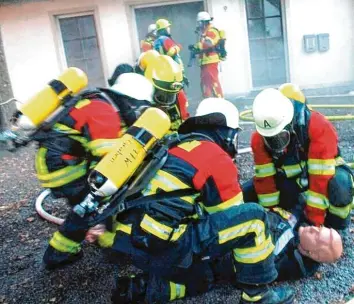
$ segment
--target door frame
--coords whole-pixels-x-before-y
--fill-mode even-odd
[[[281,9],[281,20],[283,36],[283,40],[285,65],[285,70],[286,82],[290,81],[289,58],[288,46],[287,23],[286,7],[288,3],[289,0],[278,0],[280,1]],[[251,91],[255,91],[260,90],[267,88],[272,88],[276,86],[282,84],[277,84],[262,86],[254,86],[253,81],[252,68],[250,48],[249,42],[248,23],[247,7],[246,2],[248,0],[243,0],[244,8],[245,19],[246,23],[245,27],[247,32],[247,43],[249,47],[249,54],[248,52],[250,70],[249,81],[251,85]]]
[[[132,37],[131,41],[132,45],[133,57],[137,58],[140,54],[140,44],[138,32],[137,22],[135,13],[135,9],[154,7],[179,4],[199,2],[203,2],[204,8],[207,10],[212,6],[208,5],[209,0],[188,0],[156,1],[151,0],[148,2],[142,0],[138,1],[131,2],[126,4],[126,9],[131,37]]]

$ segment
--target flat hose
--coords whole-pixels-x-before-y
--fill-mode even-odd
[[[61,225],[64,221],[64,219],[59,218],[52,215],[46,212],[43,207],[42,204],[45,198],[51,194],[51,193],[50,189],[45,189],[47,190],[42,191],[40,195],[37,197],[35,205],[36,210],[39,215],[44,219],[52,223],[54,223],[58,225]]]

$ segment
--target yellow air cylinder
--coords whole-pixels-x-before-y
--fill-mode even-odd
[[[91,176],[96,175],[95,171],[98,172],[105,177],[105,183],[102,185],[95,185],[95,189],[100,196],[108,196],[114,194],[121,186],[125,184],[138,168],[145,158],[150,148],[169,131],[171,123],[169,117],[161,110],[157,108],[149,108],[139,118],[127,131],[119,140],[116,149],[105,156],[97,165],[91,174]]]
[[[26,130],[34,129],[40,126],[63,102],[64,98],[71,94],[75,94],[87,86],[88,82],[88,78],[84,72],[77,68],[71,67],[66,70],[56,79],[50,82],[40,91],[25,103],[20,105],[18,109],[21,114],[18,121],[18,126]]]
[[[299,86],[291,83],[284,83],[279,87],[279,91],[285,96],[291,99],[293,99],[302,103],[305,103],[306,99],[304,94],[303,93],[300,89]]]

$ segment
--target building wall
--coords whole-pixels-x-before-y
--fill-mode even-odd
[[[290,80],[304,87],[316,87],[328,85],[343,84],[350,82],[354,82],[354,55],[353,41],[354,37],[353,8],[354,4],[353,0],[286,0],[286,22],[288,41]],[[304,52],[302,43],[303,35],[310,34],[318,34],[320,33],[329,33],[330,45],[329,51],[321,53],[317,52],[308,54]]]
[[[44,85],[47,81],[60,73],[63,68],[62,52],[58,51],[59,41],[58,31],[54,15],[91,10],[95,10],[103,66],[106,79],[111,74],[117,63],[124,62],[132,63],[136,57],[137,41],[135,20],[130,6],[154,3],[163,4],[174,1],[140,0],[54,0],[42,2],[0,6],[0,21],[2,28],[4,48],[14,95],[19,99],[26,99]],[[354,22],[352,18],[354,10],[354,0],[281,0],[284,5],[290,80],[304,87],[315,87],[326,85],[354,82]],[[238,95],[249,92],[252,88],[245,4],[245,0],[205,0],[206,6],[213,16],[215,25],[226,31],[227,39],[228,60],[221,65],[221,78],[226,95]],[[330,33],[330,48],[329,52],[308,54],[303,51],[302,40],[304,34]]]
[[[58,47],[60,38],[54,16],[74,12],[80,12],[94,9],[96,16],[96,27],[99,38],[105,76],[108,77],[119,61],[133,62],[131,43],[124,2],[108,0],[55,0],[48,2],[39,2],[17,5],[4,6],[0,8],[0,18],[2,26],[4,48],[11,80],[13,87],[14,95],[19,99],[26,99],[52,78],[58,75],[63,70],[63,64]]]

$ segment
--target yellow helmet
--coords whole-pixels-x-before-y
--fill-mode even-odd
[[[156,29],[157,31],[160,30],[168,28],[168,27],[172,25],[171,24],[168,20],[164,19],[160,19],[156,21]]]
[[[306,102],[306,98],[302,91],[300,89],[298,85],[290,83],[285,83],[281,85],[278,90],[285,96],[288,98],[293,99],[302,103],[304,103]]]
[[[175,62],[172,58],[166,55],[159,55],[152,63],[148,65],[144,75],[153,83],[154,87],[160,90],[165,92],[176,93],[182,89],[183,85],[183,75],[182,70],[179,64]]]
[[[156,50],[151,50],[144,52],[139,56],[138,63],[139,68],[143,71],[145,71],[147,67],[148,66],[153,64],[157,57],[161,56],[160,55]]]

